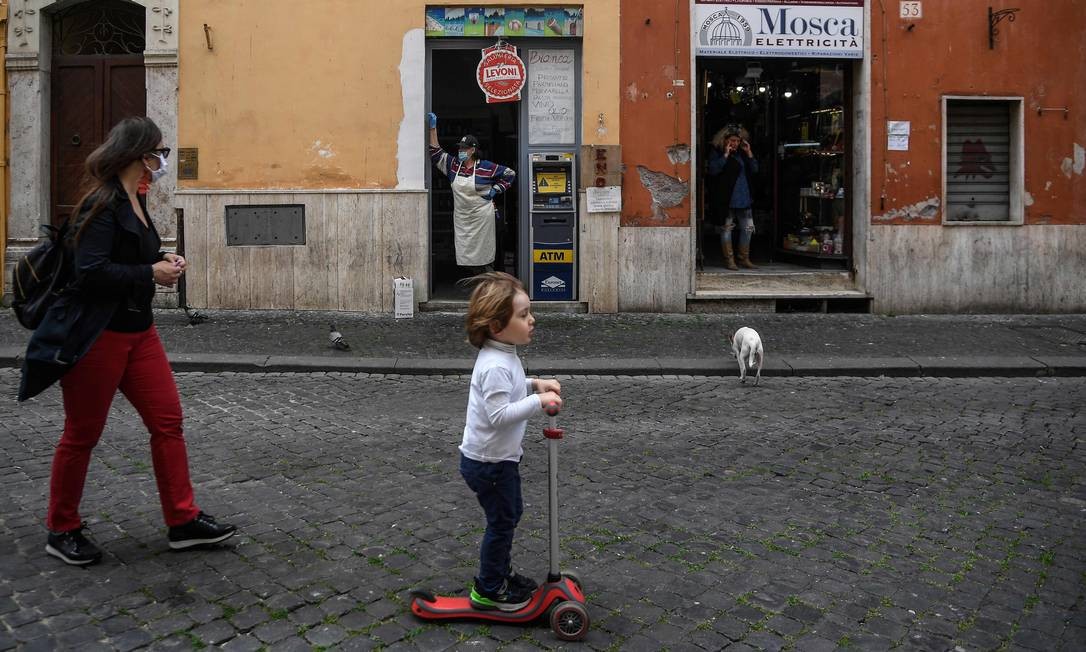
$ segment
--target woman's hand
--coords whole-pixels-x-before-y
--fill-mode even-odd
[[[153,271],[154,283],[167,287],[173,287],[177,282],[183,270],[173,262],[167,260],[163,260],[156,263],[152,266]]]
[[[427,115],[428,125],[430,129],[436,129],[437,121],[437,115],[430,111]]]
[[[182,256],[172,253],[166,253],[164,256],[164,260],[172,263],[180,269],[182,273],[186,270],[187,266],[187,262]]]
[[[753,158],[752,150],[749,142],[743,139],[741,146],[743,153],[749,158]]]
[[[552,392],[560,395],[561,391],[561,386],[558,380],[554,379],[535,379],[535,389],[536,393]]]

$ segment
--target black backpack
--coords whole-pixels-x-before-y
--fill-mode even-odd
[[[74,274],[74,249],[69,238],[68,221],[59,226],[41,225],[47,237],[16,262],[12,283],[14,296],[12,306],[19,323],[26,328],[33,330],[40,324],[50,306],[64,293],[70,291]]]

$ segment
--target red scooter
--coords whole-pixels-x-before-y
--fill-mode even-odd
[[[511,612],[480,610],[473,608],[468,597],[436,596],[430,591],[416,589],[411,591],[411,610],[417,617],[428,620],[463,619],[477,619],[512,624],[529,624],[545,616],[558,638],[570,641],[583,639],[588,632],[589,618],[585,605],[585,596],[580,578],[573,572],[559,570],[557,451],[558,441],[564,437],[564,431],[557,427],[556,417],[559,411],[557,404],[551,403],[544,408],[550,419],[549,427],[543,429],[548,442],[550,546],[550,567],[546,582],[537,588],[528,604],[519,610]]]

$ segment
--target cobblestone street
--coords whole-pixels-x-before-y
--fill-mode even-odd
[[[760,387],[740,386],[734,377],[564,377],[566,440],[560,444],[562,564],[583,576],[592,624],[585,644],[599,650],[880,650],[1082,650],[1086,639],[1086,378],[766,378]],[[179,374],[196,497],[205,511],[240,527],[240,534],[216,549],[172,554],[167,547],[144,428],[129,404],[119,397],[91,467],[82,513],[105,556],[100,565],[78,570],[44,554],[44,516],[52,451],[64,418],[57,388],[22,406],[14,402],[18,372],[0,369],[0,541],[0,649],[184,649],[223,645],[228,649],[531,649],[560,647],[550,628],[419,622],[407,608],[407,589],[418,586],[463,593],[474,572],[483,515],[456,470],[467,388],[466,377],[323,374]],[[541,417],[530,422],[523,464],[526,512],[514,546],[514,564],[538,580],[547,572],[546,458]]]

